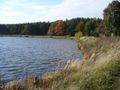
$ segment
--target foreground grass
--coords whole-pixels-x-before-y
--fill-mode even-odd
[[[31,76],[26,79],[27,80],[21,81],[14,81],[10,83],[9,83],[5,86],[4,90],[120,90],[119,86],[120,80],[120,40],[114,37],[106,38],[108,37],[103,38],[85,37],[84,37],[77,41],[79,47],[82,51],[84,55],[84,59],[81,61],[76,61],[78,60],[72,61],[68,61],[66,64],[66,65],[63,70],[56,72],[50,73],[45,76],[41,77]]]

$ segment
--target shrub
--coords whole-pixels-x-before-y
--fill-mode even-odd
[[[76,38],[79,38],[83,36],[83,33],[79,31],[79,33],[78,31],[75,35]]]

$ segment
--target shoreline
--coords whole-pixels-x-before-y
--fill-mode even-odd
[[[73,36],[66,36],[68,35],[64,36],[53,36],[41,35],[0,35],[0,37],[17,37],[30,38],[47,38],[60,39],[67,39],[74,40],[76,38]]]

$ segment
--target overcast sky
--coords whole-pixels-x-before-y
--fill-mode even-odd
[[[107,5],[113,0],[0,0],[0,23],[20,23],[29,22],[46,21],[53,21],[61,19],[66,20],[64,19],[69,19],[77,17],[97,17],[102,18],[104,8],[108,6]]]

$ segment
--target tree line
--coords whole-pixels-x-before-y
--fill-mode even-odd
[[[103,19],[97,18],[75,18],[68,20],[59,20],[52,22],[39,22],[33,23],[15,24],[0,24],[0,34],[3,35],[12,35],[16,34],[25,35],[47,35],[62,36],[66,35],[73,36],[78,32],[85,36],[96,36],[103,35],[110,36],[111,34],[115,35],[120,36],[120,6],[120,2],[118,0],[114,0],[104,9],[103,13],[104,17]]]
[[[2,34],[6,35],[4,34],[11,35],[17,34],[26,35],[46,35],[47,31],[48,33],[48,29],[50,25],[50,23],[48,22],[39,22],[35,23],[31,23],[19,24],[1,24],[0,27],[0,34],[4,35]]]
[[[84,33],[84,35],[93,35],[91,34],[95,33],[95,29],[97,28],[101,21],[101,19],[91,18],[74,18],[74,19],[62,21],[63,20],[58,20],[54,22],[41,22],[33,23],[17,24],[0,24],[0,34],[5,35],[5,34],[10,35],[18,34],[23,35],[47,35],[62,36],[67,35],[74,36],[76,32],[80,31]]]
[[[60,20],[53,22],[50,26],[48,31],[48,35],[61,35],[59,36],[67,35],[74,36],[75,34],[75,33],[79,32],[83,33],[83,35],[93,36],[91,35],[97,36],[97,28],[100,24],[102,20],[98,18],[74,18],[76,19],[66,20],[64,21]]]

